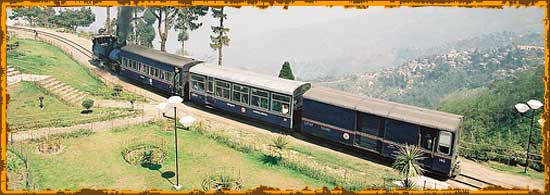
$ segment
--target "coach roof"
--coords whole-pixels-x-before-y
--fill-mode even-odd
[[[178,55],[168,53],[157,50],[136,45],[130,44],[121,48],[122,51],[135,54],[149,59],[169,65],[180,67],[189,64],[193,64],[200,63],[200,61],[194,59],[189,57],[185,57]]]
[[[462,124],[463,116],[408,105],[372,98],[364,97],[360,97],[356,95],[324,87],[314,86],[304,94],[304,98],[313,100],[332,105],[340,106],[358,111],[383,117],[437,129],[451,131],[456,131]]]
[[[262,89],[285,94],[292,95],[299,95],[310,88],[311,84],[307,82],[298,81],[279,78],[278,77],[261,74],[229,67],[207,64],[204,63],[199,65],[195,66],[190,69],[190,72],[193,73],[204,75],[240,84],[246,85]]]

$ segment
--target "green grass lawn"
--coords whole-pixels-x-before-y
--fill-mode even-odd
[[[317,150],[307,146],[299,146],[295,145],[290,147],[290,149],[310,156],[317,160],[326,164],[333,165],[347,169],[351,171],[360,172],[364,173],[363,178],[366,181],[371,181],[371,183],[380,185],[382,183],[381,178],[395,179],[399,178],[395,170],[389,168],[384,166],[370,163],[366,163],[366,161],[361,159],[350,159],[342,160],[342,156],[334,153],[324,152],[317,149]]]
[[[496,162],[490,161],[489,162],[481,163],[483,165],[487,167],[489,167],[496,170],[511,173],[517,175],[521,175],[529,177],[533,179],[542,180],[546,179],[545,178],[544,172],[539,172],[530,168],[527,171],[527,173],[524,173],[524,167],[522,166],[512,166]]]
[[[95,75],[86,68],[80,65],[60,49],[52,45],[42,42],[31,40],[19,39],[20,44],[18,48],[8,52],[7,64],[23,73],[34,74],[49,75],[77,89],[99,97],[111,99],[130,99],[135,98],[139,100],[143,100],[145,99],[132,93],[123,92],[120,97],[113,97],[111,94],[113,90],[111,87],[107,86]]]
[[[8,111],[7,115],[10,128],[15,131],[22,130],[22,131],[44,127],[57,127],[68,126],[96,121],[102,121],[122,117],[135,115],[136,113],[120,108],[92,108],[93,112],[84,116],[80,113],[84,108],[67,104],[58,99],[54,96],[47,94],[45,90],[40,88],[33,83],[24,81],[9,87],[8,92],[10,96],[10,100],[8,104]],[[44,109],[40,111],[38,97],[44,96]]]
[[[161,125],[157,122],[125,128],[121,128],[82,137],[59,139],[64,146],[62,153],[50,155],[36,153],[36,147],[39,142],[17,143],[9,146],[15,149],[26,147],[31,169],[31,176],[39,188],[62,189],[97,188],[142,190],[147,189],[159,189],[170,190],[172,186],[171,182],[175,182],[175,176],[167,180],[160,175],[167,171],[174,171],[174,158],[173,132],[161,130]],[[283,188],[294,188],[301,189],[305,186],[312,188],[318,188],[322,186],[333,187],[329,184],[303,175],[297,172],[277,166],[273,166],[262,162],[260,156],[239,152],[193,131],[178,130],[179,146],[180,182],[185,189],[201,189],[201,183],[204,178],[213,173],[225,172],[233,177],[241,177],[244,189],[248,189],[264,185]],[[143,142],[160,144],[164,143],[168,152],[167,158],[159,170],[152,170],[136,165],[128,165],[122,157],[121,152],[124,147],[139,142]]]

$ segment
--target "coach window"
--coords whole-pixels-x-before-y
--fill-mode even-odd
[[[450,132],[442,131],[439,133],[438,146],[438,152],[442,154],[449,155],[451,146],[452,135]]]
[[[230,95],[231,85],[230,83],[218,80],[215,80],[215,95],[223,98],[230,99]]]
[[[147,65],[143,64],[141,64],[141,72],[147,74],[148,74],[148,69],[149,69]]]
[[[123,65],[124,67],[128,67],[128,59],[126,58],[122,58],[123,60]]]
[[[135,64],[137,63],[133,60],[130,60],[130,67],[133,69],[135,69]]]
[[[173,82],[173,73],[168,71],[166,71],[165,74],[165,80],[171,82]]]
[[[161,70],[156,68],[155,69],[155,77],[160,78]]]
[[[236,84],[234,84],[233,87],[233,101],[239,102],[241,103],[248,104],[249,96],[249,88],[247,87]]]
[[[194,75],[192,75],[191,78],[192,82],[192,86],[193,90],[203,92],[205,87],[205,80],[204,76]]]
[[[358,112],[357,118],[357,130],[361,132],[376,136],[379,136],[380,132],[380,125],[382,122],[382,118],[379,117],[374,115],[368,114],[362,112]]]
[[[259,90],[261,89],[252,88],[251,91],[251,100],[250,104],[253,106],[269,110],[269,94],[267,91]]]
[[[431,129],[427,128],[422,128],[420,129],[421,147],[423,147],[425,149],[432,151],[434,144],[434,140],[436,136],[436,130]]]
[[[139,72],[141,72],[142,63],[138,62],[137,61],[136,70]]]
[[[213,84],[213,78],[211,77],[209,77],[207,78],[208,82],[208,87],[207,91],[211,93],[215,92],[214,91]]]
[[[165,80],[165,75],[166,71],[161,70],[160,78],[163,80]]]
[[[272,93],[272,101],[271,105],[272,105],[271,109],[274,111],[279,112],[285,115],[289,113],[290,97],[290,96],[279,94]]]

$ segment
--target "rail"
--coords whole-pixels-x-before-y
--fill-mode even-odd
[[[93,52],[83,46],[76,43],[62,36],[52,33],[41,30],[35,29],[31,29],[23,27],[13,26],[8,26],[8,29],[14,29],[21,30],[29,32],[33,32],[35,31],[39,34],[48,36],[49,37],[57,40],[76,49],[77,51],[85,55],[91,59],[93,59]]]
[[[79,52],[85,55],[91,59],[93,59],[93,52],[86,48],[66,38],[59,35],[37,29],[36,31],[40,34],[53,38],[72,47],[78,51]],[[460,173],[456,178],[450,179],[451,180],[468,186],[476,189],[480,189],[486,186],[494,186],[495,184]],[[34,32],[35,29],[31,29],[23,27],[12,26],[8,26],[8,28],[22,30],[30,32]]]
[[[450,179],[451,180],[470,187],[473,188],[477,189],[481,189],[488,186],[496,186],[496,185],[490,182],[488,182],[462,173],[457,176],[457,177]]]

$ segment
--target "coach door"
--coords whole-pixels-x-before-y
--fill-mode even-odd
[[[213,93],[214,95],[214,79],[213,77],[209,77],[207,76],[205,99],[205,104],[213,104],[214,102]]]
[[[424,150],[424,156],[425,158],[421,160],[421,163],[425,166],[432,167],[432,159],[434,158],[433,154],[435,151],[436,144],[435,143],[438,131],[428,128],[420,127],[420,134],[419,139],[420,137],[419,143],[420,147]]]

